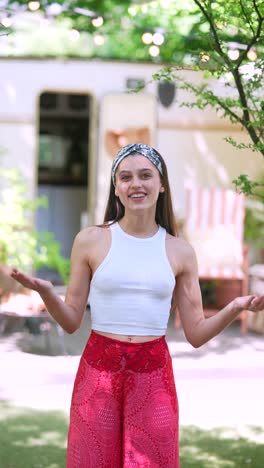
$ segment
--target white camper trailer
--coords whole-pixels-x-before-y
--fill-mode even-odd
[[[260,157],[247,151],[238,151],[224,141],[224,137],[229,135],[239,140],[244,139],[240,129],[219,118],[212,109],[202,111],[180,107],[181,102],[191,98],[175,87],[175,97],[172,103],[162,103],[158,95],[158,84],[152,81],[140,94],[127,93],[127,89],[140,81],[149,82],[153,73],[161,69],[158,65],[148,64],[98,61],[94,60],[0,59],[0,94],[1,98],[0,115],[0,147],[6,152],[2,164],[19,167],[27,180],[29,197],[45,194],[49,201],[49,210],[40,210],[37,221],[39,229],[52,231],[61,243],[63,255],[69,256],[73,238],[82,226],[102,222],[110,179],[110,170],[112,158],[118,149],[125,144],[137,141],[149,143],[157,148],[164,157],[168,166],[175,214],[184,219],[185,189],[192,186],[215,187],[231,187],[233,179],[243,172],[253,177],[260,171],[262,161]],[[182,73],[192,80],[201,80],[201,75],[196,72],[187,71]]]

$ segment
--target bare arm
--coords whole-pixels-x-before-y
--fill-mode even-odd
[[[80,326],[87,302],[89,291],[89,287],[91,276],[91,270],[88,263],[87,254],[89,247],[89,235],[87,230],[79,232],[74,241],[71,256],[71,270],[69,283],[64,301],[57,295],[51,282],[36,278],[32,278],[16,270],[11,273],[11,276],[18,281],[25,287],[36,290],[40,295],[49,313],[61,326],[67,333],[72,333],[77,330]]]
[[[241,311],[246,310],[251,310],[255,312],[264,308],[264,296],[245,296],[236,298],[224,308],[218,312],[213,316],[209,318],[205,318],[203,310],[201,292],[199,283],[197,262],[195,254],[191,246],[186,243],[184,254],[183,268],[181,273],[177,276],[176,289],[175,294],[178,308],[186,337],[189,342],[195,347],[199,347],[221,332],[225,328],[238,316]]]

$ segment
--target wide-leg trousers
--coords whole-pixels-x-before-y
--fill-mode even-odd
[[[92,331],[81,358],[73,389],[68,437],[67,460],[67,468],[175,468],[179,468],[178,419],[178,403],[172,367],[172,362],[165,336],[143,343],[130,343],[106,337]]]

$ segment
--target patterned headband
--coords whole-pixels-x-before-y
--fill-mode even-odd
[[[116,170],[121,161],[132,153],[138,153],[143,156],[149,159],[157,168],[161,175],[163,175],[161,162],[160,157],[156,150],[150,146],[145,144],[137,143],[139,144],[131,144],[127,145],[120,150],[115,157],[112,164],[112,168],[111,172],[113,184],[115,185],[115,176]]]

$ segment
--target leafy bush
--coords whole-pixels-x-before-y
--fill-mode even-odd
[[[27,192],[26,183],[19,171],[15,169],[6,169],[0,168],[0,182],[1,186],[0,199],[0,263],[7,264],[13,267],[29,272],[33,269],[39,269],[43,267],[48,267],[58,272],[65,284],[68,282],[70,265],[69,260],[61,256],[60,249],[60,244],[56,240],[51,232],[38,232],[34,226],[34,219],[37,208],[41,206],[47,208],[47,200],[45,196],[32,201],[27,198]]]
[[[258,248],[264,248],[264,206],[262,202],[256,201],[249,201],[246,208],[245,225],[245,239],[248,243],[253,245]]]
[[[253,245],[257,248],[262,249],[264,248],[264,174],[260,174],[259,178],[254,184],[250,191],[247,191],[247,186],[243,191],[249,195],[246,202],[245,229],[245,239],[249,244]]]

